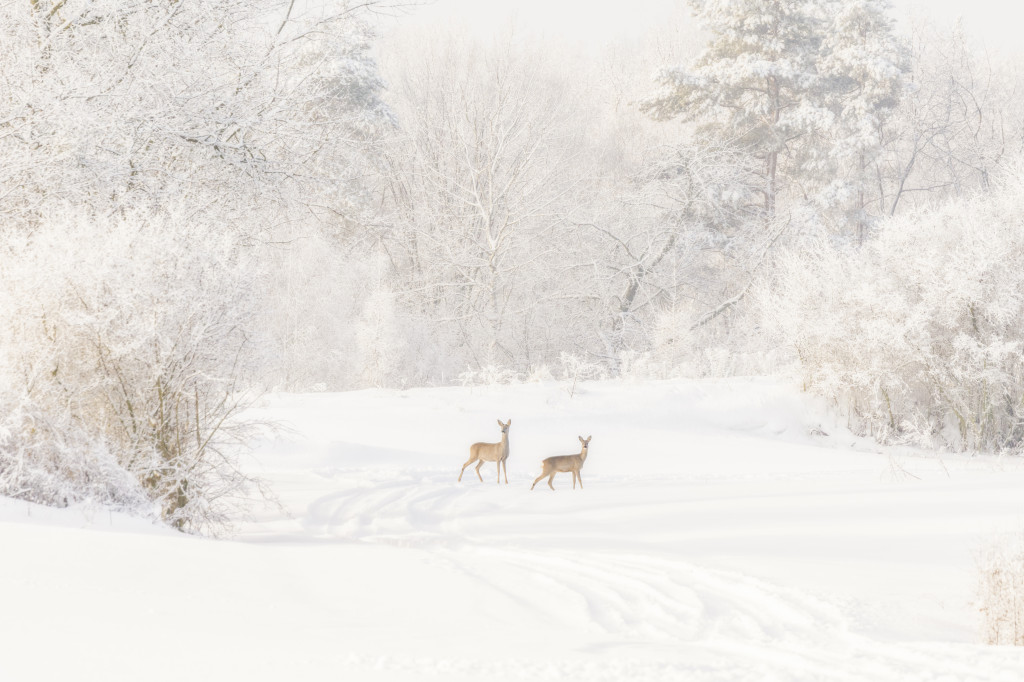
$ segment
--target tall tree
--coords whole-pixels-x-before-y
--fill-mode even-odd
[[[908,48],[894,33],[888,0],[843,0],[834,16],[823,44],[819,68],[821,76],[826,79],[826,100],[835,117],[830,148],[831,168],[826,169],[834,179],[824,191],[823,202],[843,212],[843,222],[855,229],[858,240],[863,241],[868,226],[871,209],[878,206],[878,165],[889,124],[897,109],[909,64]]]
[[[1013,64],[1001,64],[983,51],[977,50],[959,25],[950,30],[941,30],[926,22],[912,27],[910,41],[911,72],[907,86],[914,96],[903,98],[886,132],[885,155],[877,171],[878,211],[884,215],[891,215],[980,190],[989,191],[994,173],[1013,158],[1015,149],[1020,149],[1024,131],[1018,123],[1022,118],[1020,69]]]
[[[461,47],[453,42],[424,47],[433,58],[424,61],[422,51],[410,56],[395,87],[396,108],[403,131],[389,153],[387,202],[395,225],[384,244],[395,261],[407,304],[420,310],[431,324],[441,323],[450,342],[473,365],[526,366],[533,349],[529,326],[538,310],[538,295],[551,271],[544,266],[555,244],[552,236],[565,211],[563,203],[575,182],[574,160],[580,149],[580,132],[573,122],[574,105],[565,83],[557,81],[539,55],[506,41],[490,47]]]
[[[698,137],[747,150],[757,165],[764,218],[770,221],[776,213],[778,193],[785,188],[783,181],[797,178],[803,168],[821,155],[815,150],[831,117],[817,93],[822,84],[815,66],[824,35],[824,11],[821,3],[784,0],[690,0],[698,19],[711,34],[710,44],[692,67],[663,68],[658,77],[663,91],[643,104],[643,109],[661,121],[676,118],[695,123]]]
[[[696,135],[705,141],[746,150],[760,181],[756,191],[762,196],[762,213],[768,222],[775,216],[780,195],[817,204],[854,203],[849,197],[863,191],[870,166],[880,147],[880,129],[897,103],[902,68],[900,47],[893,35],[884,0],[690,0],[698,18],[711,35],[710,44],[692,67],[665,68],[659,75],[663,91],[643,104],[642,108],[657,119],[679,119],[696,124]],[[839,173],[841,182],[831,181]]]

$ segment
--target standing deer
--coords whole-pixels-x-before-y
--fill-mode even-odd
[[[479,479],[483,482],[480,469],[484,462],[492,461],[497,463],[498,471],[498,477],[497,481],[500,485],[503,464],[505,468],[505,483],[508,484],[507,477],[507,460],[509,453],[509,446],[508,433],[511,422],[510,417],[508,422],[503,424],[499,419],[498,423],[501,428],[502,437],[500,443],[487,443],[479,442],[470,446],[470,458],[463,466],[458,478],[460,482],[465,468],[474,462],[479,461],[475,469]]]
[[[542,463],[542,473],[535,480],[531,486],[531,491],[537,483],[547,475],[549,486],[553,490],[552,480],[557,472],[571,472],[573,476],[573,489],[575,489],[576,481],[578,479],[582,490],[582,479],[580,471],[587,457],[591,435],[584,440],[582,436],[578,436],[582,446],[581,452],[575,455],[555,456],[544,459]]]

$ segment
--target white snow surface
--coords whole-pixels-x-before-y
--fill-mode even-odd
[[[263,438],[248,464],[278,495],[281,507],[260,507],[231,541],[187,537],[126,516],[88,509],[52,510],[0,498],[0,680],[440,680],[1024,681],[1024,651],[979,645],[974,589],[977,551],[995,534],[1022,530],[1024,467],[1017,458],[973,457],[880,446],[852,435],[825,407],[781,380],[738,379],[705,381],[549,383],[477,388],[449,388],[268,396],[252,414],[287,427]],[[494,463],[455,482],[472,442],[498,440],[497,419],[510,419],[509,485],[495,483]],[[573,490],[569,473],[529,490],[545,456],[579,453],[578,436],[593,436],[580,490]]]

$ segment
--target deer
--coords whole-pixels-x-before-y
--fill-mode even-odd
[[[593,437],[589,436],[585,439],[579,435],[582,448],[580,453],[573,455],[555,456],[544,459],[542,463],[542,474],[536,478],[531,486],[532,491],[537,482],[547,476],[549,486],[553,490],[552,480],[557,472],[571,472],[573,476],[573,490],[578,479],[582,490],[582,479],[580,471],[588,455],[589,442]]]
[[[503,464],[505,468],[505,483],[508,484],[507,475],[507,460],[509,453],[508,431],[511,424],[511,417],[506,424],[497,419],[502,434],[501,441],[497,443],[488,443],[478,442],[470,446],[470,458],[463,466],[457,480],[461,481],[465,468],[474,462],[478,462],[475,470],[481,482],[484,482],[479,470],[484,462],[492,461],[497,463],[498,473],[497,481],[500,485]]]

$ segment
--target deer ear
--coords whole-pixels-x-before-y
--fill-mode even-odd
[[[579,439],[581,443],[585,442],[582,436],[578,436],[578,440]]]
[[[593,436],[588,436],[586,440],[586,443],[589,443],[592,437]]]
[[[511,424],[511,418],[509,418],[507,423],[506,426],[510,426]]]
[[[501,428],[505,426],[498,418],[497,422]]]

